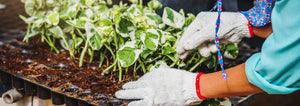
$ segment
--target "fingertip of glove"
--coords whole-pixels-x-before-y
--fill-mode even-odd
[[[185,51],[181,45],[177,45],[175,50],[176,50],[177,53],[180,54],[184,53]]]
[[[122,87],[124,89],[131,89],[136,88],[138,84],[137,85],[136,81],[133,81],[125,83]]]
[[[186,42],[184,42],[183,47],[184,50],[190,50],[194,49],[197,44],[194,44],[194,42],[189,40]]]
[[[179,59],[183,60],[184,59],[188,56],[188,52],[186,52],[184,53],[179,55]]]
[[[211,53],[216,53],[218,50],[215,44],[209,44],[209,46],[208,47]]]
[[[211,54],[210,50],[206,47],[202,48],[198,48],[198,52],[202,55],[201,56],[205,57],[209,57]]]
[[[123,90],[118,90],[120,91],[115,92],[115,96],[118,98],[122,98],[123,96],[122,97],[123,93],[122,94]]]

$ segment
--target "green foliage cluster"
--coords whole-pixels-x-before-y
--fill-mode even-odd
[[[99,51],[100,57],[99,67],[102,67],[104,61],[111,61],[112,64],[103,71],[111,70],[115,71],[118,70],[120,74],[120,81],[122,78],[122,70],[128,71],[128,67],[133,67],[134,77],[137,70],[142,70],[145,74],[149,68],[159,61],[163,61],[172,67],[177,67],[183,69],[188,69],[192,71],[197,67],[203,63],[210,68],[216,67],[217,63],[216,57],[212,56],[207,58],[201,57],[197,51],[191,51],[191,55],[189,59],[184,60],[180,60],[175,50],[175,44],[179,39],[186,27],[194,20],[195,16],[189,13],[185,14],[183,10],[177,12],[170,8],[166,7],[162,16],[157,15],[154,11],[162,7],[162,4],[157,0],[150,1],[147,6],[142,6],[142,0],[129,0],[133,3],[129,5],[121,2],[117,5],[112,5],[112,0],[21,0],[25,5],[25,10],[29,17],[20,16],[28,25],[27,35],[24,37],[24,41],[28,41],[31,37],[40,36],[42,41],[48,43],[51,48],[57,53],[60,51],[54,46],[55,42],[59,42],[63,48],[69,51],[71,58],[76,58],[74,54],[79,53],[81,54],[79,58],[80,62],[79,66],[83,66],[83,60],[86,53],[90,56],[90,62],[93,62],[94,53]],[[237,46],[232,44],[228,46],[225,44],[223,50],[226,51],[228,47],[228,53],[235,57],[237,56]],[[104,59],[106,54],[112,56],[111,60]],[[84,47],[79,46],[84,45]]]

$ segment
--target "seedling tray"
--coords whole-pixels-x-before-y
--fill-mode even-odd
[[[50,49],[47,44],[41,43],[37,40],[38,44],[30,42],[29,44],[24,43],[19,40],[13,40],[5,43],[0,41],[0,81],[5,84],[12,84],[13,88],[15,88],[25,94],[34,95],[38,96],[41,99],[52,99],[52,103],[56,105],[67,104],[65,105],[70,106],[103,105],[126,105],[128,101],[121,100],[114,97],[114,92],[121,89],[121,85],[128,81],[133,80],[132,76],[130,72],[124,73],[122,81],[119,81],[119,77],[117,72],[101,72],[106,66],[99,68],[96,64],[90,63],[91,64],[85,63],[86,65],[82,67],[78,67],[78,60],[74,59],[70,59],[66,52],[62,48],[60,54],[53,53]],[[86,60],[88,61],[88,57]]]

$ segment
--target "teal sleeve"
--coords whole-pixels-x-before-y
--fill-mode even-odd
[[[254,55],[249,58],[246,62],[246,74],[249,82],[255,85],[270,94],[282,94],[291,93],[295,91],[300,89],[300,16],[299,12],[300,8],[300,0],[281,0],[276,2],[271,17],[273,32],[265,41],[262,47],[261,52]]]

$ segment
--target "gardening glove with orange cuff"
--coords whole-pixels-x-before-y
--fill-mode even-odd
[[[114,95],[118,98],[125,99],[140,99],[140,100],[131,102],[127,105],[132,106],[155,106],[159,105],[168,106],[180,106],[187,105],[193,103],[200,103],[202,100],[199,99],[196,92],[195,81],[197,74],[193,73],[183,70],[169,68],[167,65],[161,64],[159,68],[158,69],[152,68],[150,72],[144,75],[136,81],[130,82],[127,83],[122,86],[123,90],[117,91]]]
[[[195,19],[184,32],[181,38],[177,43],[176,46],[176,50],[179,55],[179,58],[183,59],[188,55],[188,51],[197,48],[201,55],[205,57],[206,57],[210,56],[212,52],[217,52],[216,47],[214,44],[215,35],[216,21],[218,16],[218,12],[200,12]],[[218,32],[218,35],[220,43],[236,43],[240,42],[243,37],[250,37],[254,34],[252,34],[252,29],[247,19],[244,15],[240,13],[230,12],[223,12],[221,13],[220,22],[220,28]]]

